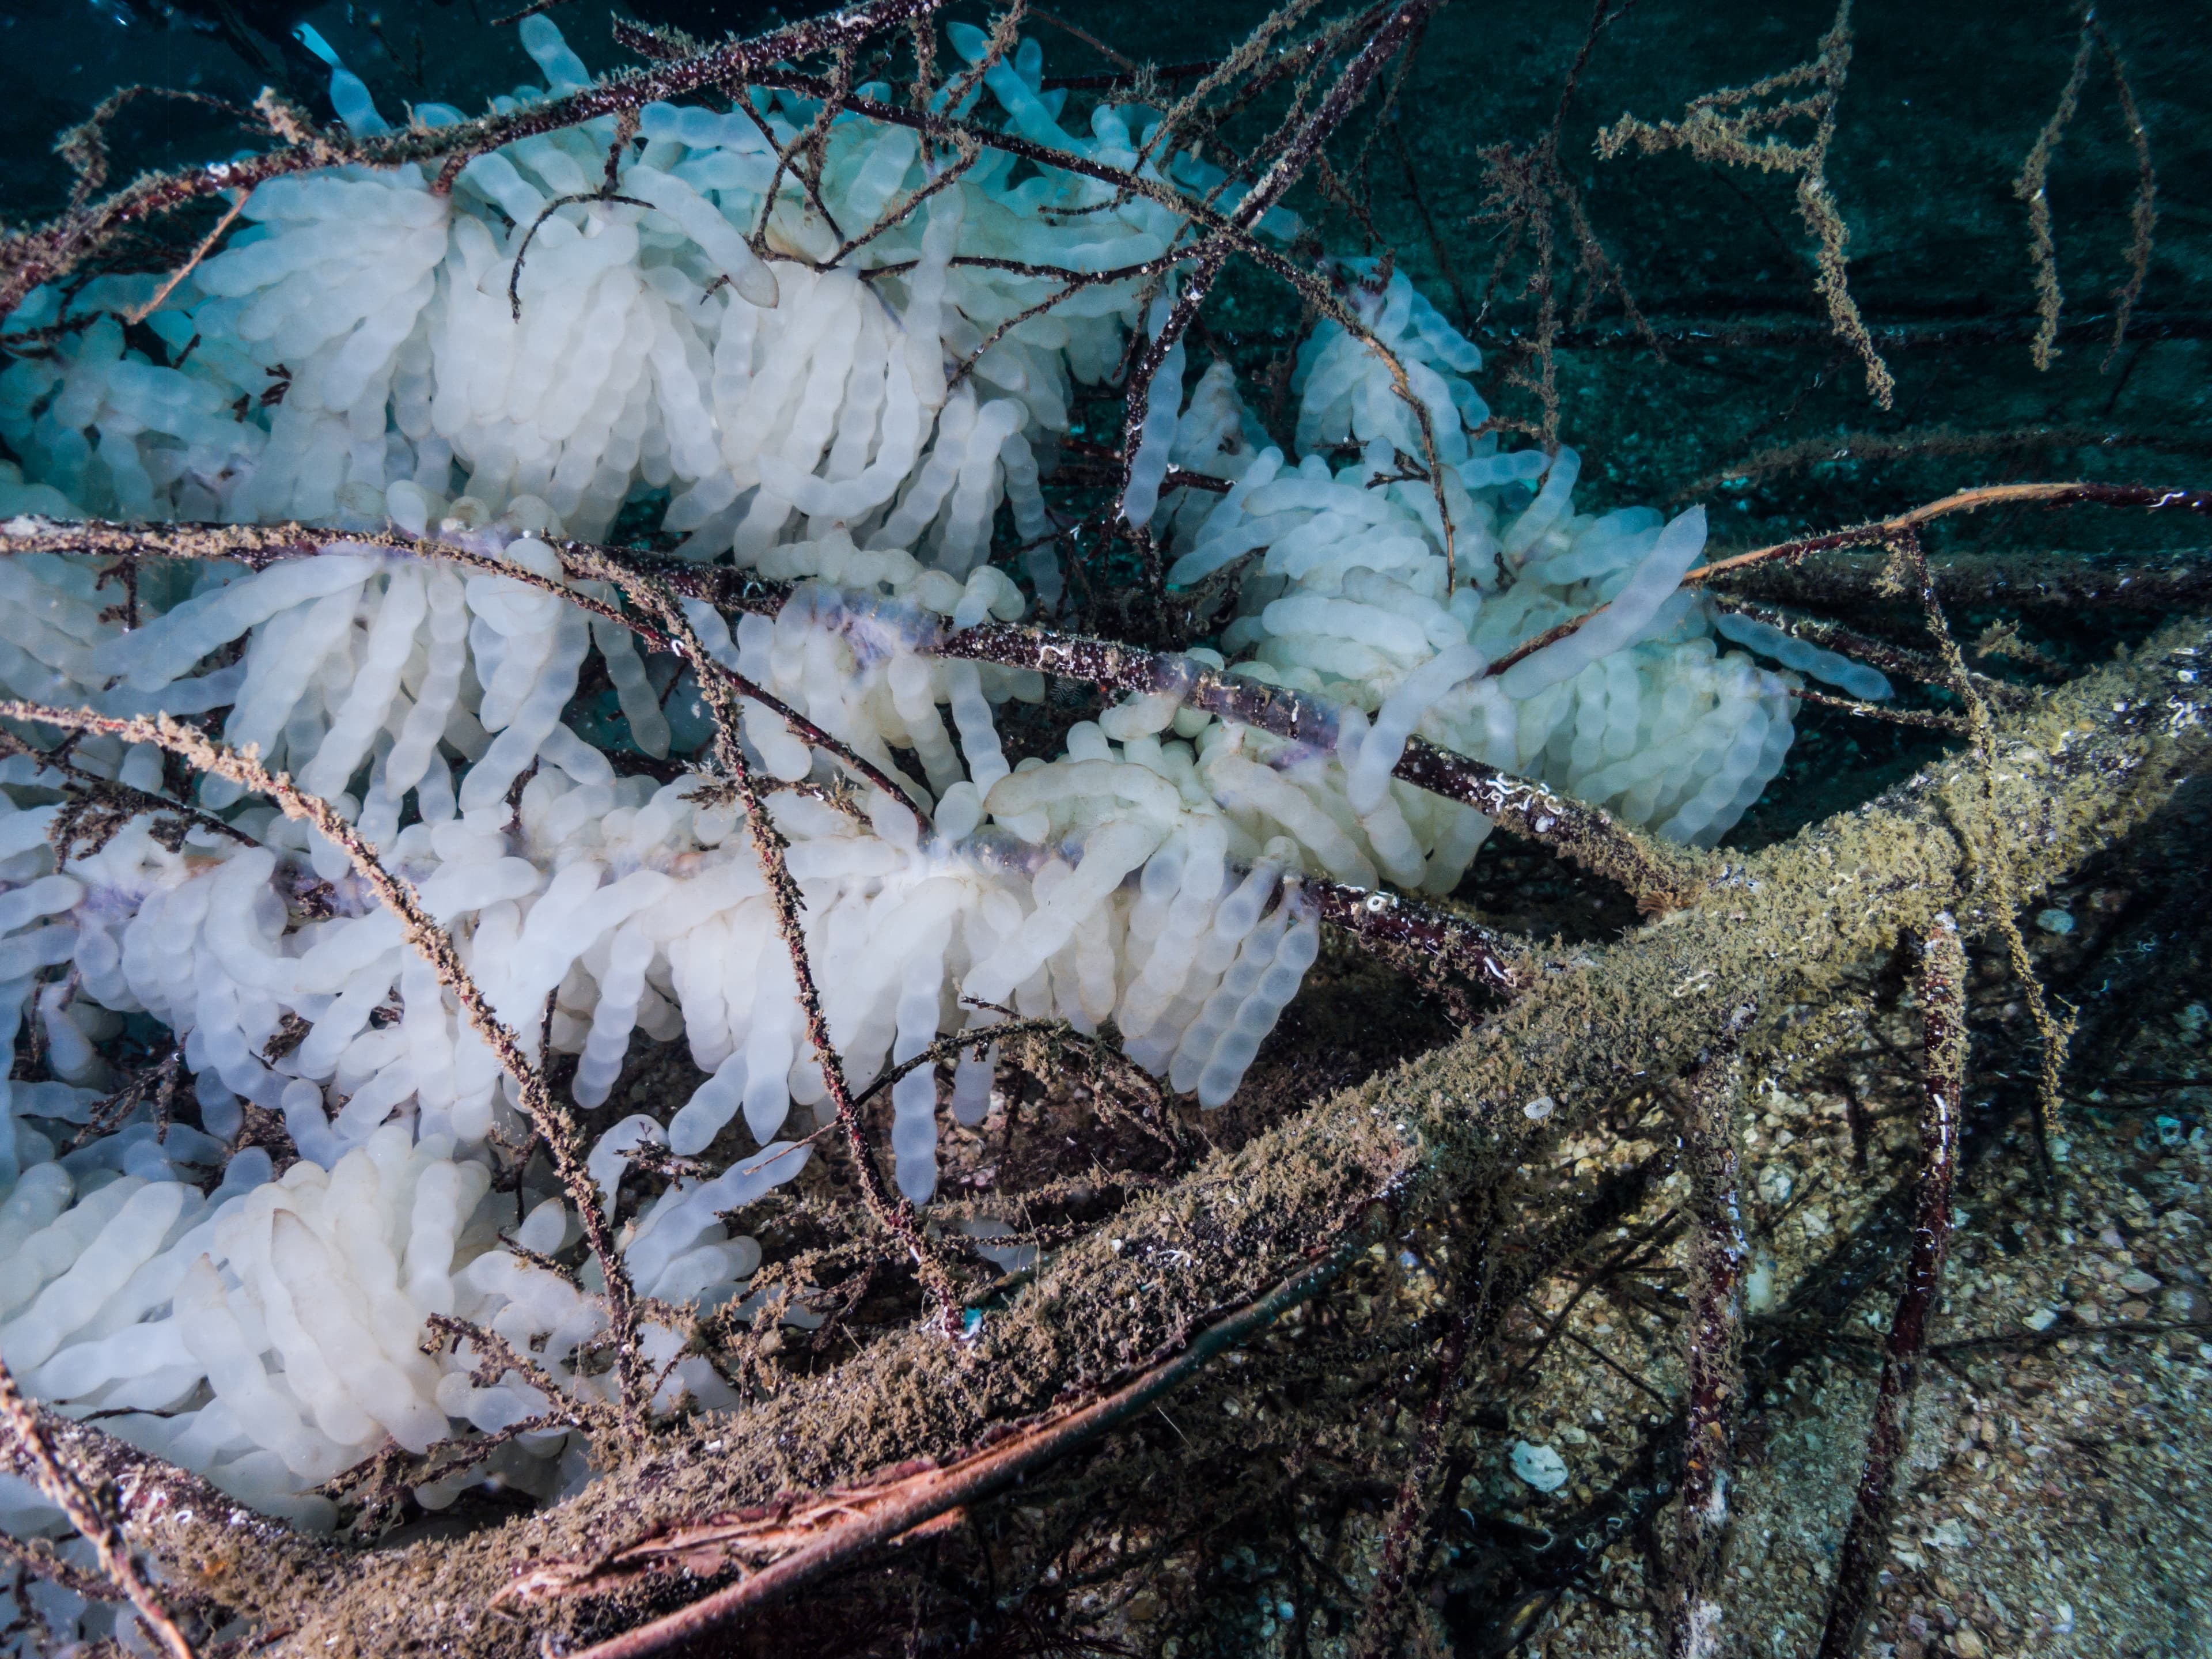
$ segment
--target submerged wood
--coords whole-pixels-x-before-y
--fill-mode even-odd
[[[1769,1010],[1832,995],[1850,975],[1949,911],[1969,934],[1992,924],[1954,814],[1985,816],[1977,836],[2008,861],[2011,887],[2027,899],[2146,820],[2212,747],[2198,666],[2212,656],[2212,623],[2170,624],[2128,661],[2102,668],[1998,720],[1991,790],[1963,788],[1977,763],[1956,757],[1778,848],[1727,863],[1702,895],[1608,949],[1589,948],[1478,1030],[1311,1108],[1123,1210],[1110,1231],[1074,1242],[966,1343],[916,1327],[744,1412],[690,1419],[568,1502],[476,1534],[375,1554],[343,1555],[266,1523],[234,1527],[238,1505],[125,1504],[125,1527],[179,1583],[213,1594],[274,1635],[264,1653],[536,1655],[543,1635],[572,1644],[628,1627],[641,1609],[623,1597],[563,1603],[524,1618],[490,1601],[532,1559],[588,1556],[665,1528],[800,1492],[827,1491],[913,1458],[951,1459],[1070,1395],[1100,1394],[1186,1346],[1227,1310],[1252,1303],[1324,1255],[1440,1211],[1514,1158],[1533,1128],[1521,1108],[1544,1096],[1577,1121],[1695,1055],[1747,999]],[[87,1428],[76,1429],[130,1488],[143,1459]],[[158,1465],[138,1485],[185,1480]]]

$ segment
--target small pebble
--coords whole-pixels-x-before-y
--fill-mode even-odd
[[[1524,1440],[1516,1442],[1509,1455],[1513,1473],[1526,1484],[1540,1492],[1552,1492],[1565,1484],[1569,1475],[1564,1458],[1553,1447],[1534,1444]]]

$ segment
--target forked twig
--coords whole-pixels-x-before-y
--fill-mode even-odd
[[[1782,173],[1795,179],[1798,214],[1816,243],[1816,288],[1827,310],[1834,334],[1860,357],[1869,393],[1884,410],[1893,404],[1895,383],[1850,295],[1847,279],[1847,231],[1826,173],[1826,162],[1835,135],[1838,108],[1853,52],[1849,0],[1842,0],[1832,25],[1810,60],[1746,87],[1723,89],[1692,99],[1681,120],[1649,123],[1626,116],[1598,136],[1597,154],[1611,160],[1632,143],[1648,155],[1682,147],[1699,161]],[[1799,118],[1813,123],[1813,136],[1802,144],[1786,142],[1778,136],[1783,127]]]
[[[714,745],[724,786],[744,809],[750,835],[792,968],[799,1005],[867,1208],[878,1224],[907,1249],[930,1297],[933,1316],[949,1335],[955,1329],[959,1297],[949,1271],[922,1231],[914,1206],[903,1194],[885,1186],[867,1129],[828,1026],[805,942],[803,896],[788,868],[787,837],[767,810],[743,746],[737,697],[726,683],[702,675],[701,683],[714,727]],[[682,653],[696,663],[708,656],[673,595],[662,585],[633,571],[622,576],[626,594],[655,612]]]

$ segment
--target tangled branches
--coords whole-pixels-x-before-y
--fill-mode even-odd
[[[496,1432],[581,1427],[608,1466],[568,1501],[432,1547],[325,1559],[299,1540],[256,1537],[250,1592],[205,1565],[223,1505],[101,1496],[118,1467],[150,1488],[184,1493],[185,1477],[11,1405],[15,1468],[82,1465],[82,1513],[69,1511],[125,1595],[173,1652],[184,1627],[162,1609],[228,1608],[300,1654],[387,1644],[403,1608],[406,1645],[513,1655],[530,1648],[635,1656],[774,1615],[773,1602],[855,1563],[951,1547],[993,1495],[1066,1467],[1066,1490],[1091,1494],[1111,1457],[1184,1486],[1241,1455],[1262,1413],[1346,1371],[1346,1356],[1405,1344],[1382,1387],[1430,1388],[1376,1499],[1385,1508],[1379,1589],[1360,1606],[1353,1640],[1389,1650],[1433,1569],[1467,1470],[1454,1450],[1462,1405],[1506,1373],[1510,1340],[1544,1273],[1585,1251],[1636,1263],[1680,1250],[1680,1387],[1659,1371],[1629,1376],[1673,1426],[1647,1437],[1642,1477],[1680,1470],[1662,1610],[1674,1650],[1705,1652],[1728,1601],[1719,1565],[1743,1413],[1741,1291],[1751,1268],[1731,1139],[1741,1087],[1800,1039],[1784,1011],[1834,999],[1903,933],[1926,939],[1931,1135],[1906,1304],[1900,1304],[1830,1630],[1851,1635],[1878,1543],[1897,1431],[1925,1342],[1957,1145],[1963,963],[1945,908],[1967,937],[2003,939],[2044,1030],[2039,1095],[2047,1124],[2067,1062],[2056,1000],[2045,1000],[2016,915],[2102,839],[2140,822],[2202,763],[2201,627],[2169,629],[2128,662],[2048,686],[2003,684],[1968,668],[1942,604],[1968,594],[2037,604],[2003,586],[2029,567],[2005,560],[1969,570],[1923,553],[1918,537],[1983,508],[2098,505],[2202,514],[2205,492],[2086,482],[2005,485],[1759,548],[1692,573],[1717,595],[1779,594],[1812,609],[1875,592],[1903,570],[1927,640],[1913,646],[1728,601],[1803,639],[1936,689],[1929,708],[1852,712],[1908,722],[1970,751],[1946,761],[1930,740],[1920,776],[1793,845],[1707,860],[1656,845],[1605,813],[1417,738],[1395,769],[1400,780],[1476,808],[1662,919],[1619,938],[1541,946],[1486,927],[1455,905],[1310,879],[1301,888],[1341,941],[1443,987],[1459,1029],[1346,1093],[1310,1081],[1249,1138],[1194,1152],[1180,1123],[1129,1168],[1067,1136],[1075,1158],[1004,1189],[1061,1218],[1026,1229],[1050,1253],[994,1284],[963,1271],[947,1225],[984,1207],[959,1201],[922,1215],[885,1182],[872,1111],[901,1072],[855,1088],[823,1019],[801,904],[745,734],[756,702],[823,761],[805,787],[848,809],[858,797],[920,817],[890,770],[714,659],[683,602],[773,617],[788,591],[729,569],[659,562],[631,549],[553,538],[560,578],[431,536],[309,526],[73,525],[21,519],[0,532],[6,551],[234,559],[259,569],[343,539],[557,594],[696,674],[713,720],[699,787],[744,809],[854,1184],[788,1210],[809,1265],[857,1262],[850,1288],[807,1292],[852,1311],[870,1296],[869,1274],[888,1261],[898,1294],[774,1364],[781,1330],[755,1334],[750,1375],[766,1380],[728,1417],[653,1425],[644,1419],[656,1382],[635,1340],[640,1325],[671,1321],[702,1343],[731,1334],[641,1297],[628,1279],[558,1075],[501,1024],[404,881],[327,804],[195,728],[40,705],[0,708],[26,731],[104,732],[231,779],[312,823],[401,919],[513,1079],[605,1273],[621,1405],[573,1410],[534,1356],[440,1315],[437,1342],[468,1343],[478,1384],[519,1377],[553,1402],[553,1412]],[[1164,108],[1155,153],[1201,137],[1228,148],[1260,88],[1291,100],[1227,172],[1243,194],[1164,185],[1139,168],[1105,167],[961,113],[962,96],[1012,51],[1018,8],[988,35],[985,60],[940,78],[927,3],[876,4],[702,52],[658,34],[633,37],[652,64],[544,106],[434,131],[345,141],[276,111],[285,149],[232,166],[219,186],[179,173],[101,199],[90,181],[64,221],[0,246],[6,295],[112,252],[123,228],[219,188],[237,192],[177,275],[218,244],[248,185],[339,161],[437,162],[448,185],[472,156],[591,115],[707,86],[783,88],[823,100],[818,117],[776,151],[777,176],[817,203],[825,125],[840,112],[901,125],[926,138],[939,189],[990,153],[1087,175],[1171,210],[1180,228],[1168,253],[1106,272],[1024,268],[1057,284],[1039,311],[1105,282],[1157,282],[1161,319],[1134,343],[1119,385],[1119,437],[1084,450],[1110,500],[1053,533],[1134,544],[1164,617],[1158,548],[1128,524],[1130,480],[1154,382],[1243,258],[1384,356],[1399,396],[1425,420],[1401,365],[1322,276],[1257,228],[1310,172],[1331,199],[1360,206],[1330,143],[1379,100],[1394,111],[1431,6],[1378,6],[1301,37],[1309,7],[1277,14],[1226,58],[1146,82],[1196,83]],[[1824,175],[1849,58],[1845,15],[1809,64],[1753,86],[1708,95],[1678,123],[1624,123],[1610,150],[1686,148],[1700,159],[1784,171],[1818,247],[1820,292],[1879,401],[1887,369],[1844,284],[1845,232]],[[1015,623],[937,627],[921,653],[1056,680],[1061,708],[1088,695],[1170,694],[1187,707],[1326,751],[1343,712],[1332,702],[1214,668],[1179,649],[1204,635],[1164,622],[1148,647]],[[1559,397],[1551,349],[1610,290],[1649,331],[1559,159],[1560,121],[1529,148],[1497,147],[1488,205],[1537,262],[1538,368],[1512,365],[1556,443]],[[1684,1101],[1680,1156],[1640,1162],[1605,1201],[1547,1176],[1577,1166],[1575,1139],[1670,1094]],[[65,777],[75,832],[149,812],[225,834],[225,822],[166,793],[75,773],[66,746],[21,745]],[[863,91],[877,52],[913,25],[915,96]],[[838,228],[836,265],[927,204],[927,190]],[[459,1465],[393,1461],[362,1477],[398,1507],[411,1479],[436,1480]],[[1581,309],[1569,314],[1548,283],[1570,236],[1580,252]],[[1315,1334],[1355,1297],[1386,1311],[1348,1340]],[[1446,506],[1433,441],[1398,465]],[[2150,189],[2116,345],[2148,269]],[[1487,667],[1496,674],[1589,623],[1574,617]],[[175,1060],[129,1085],[129,1109],[174,1078]],[[1023,1020],[981,1029],[996,1039],[1060,1035]],[[2196,603],[2204,582],[2158,587],[2158,604]],[[902,1066],[951,1059],[960,1038],[930,1045]],[[1547,1307],[1543,1343],[1581,1340]],[[2117,589],[2131,573],[2049,573]],[[986,337],[949,371],[956,384],[996,341]],[[1097,551],[1092,574],[1109,588],[1127,573]],[[763,262],[800,256],[749,232]],[[2042,740],[2062,724],[2072,747],[2054,763]],[[1795,465],[1787,453],[1760,459],[1763,476]],[[1811,123],[1804,143],[1783,143],[1786,124]]]

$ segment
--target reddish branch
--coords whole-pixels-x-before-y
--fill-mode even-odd
[[[1741,1403],[1741,1320],[1747,1249],[1741,1217],[1732,1119],[1741,1075],[1736,1043],[1756,1009],[1748,1004],[1732,1012],[1718,1042],[1689,1077],[1682,1125],[1682,1168],[1689,1181],[1691,1298],[1683,1410],[1686,1419],[1685,1461],[1672,1579],[1665,1595],[1669,1659],[1707,1659],[1717,1651],[1722,1608],[1715,1595],[1722,1550],[1729,1524],[1734,1422]]]
[[[1358,1249],[1357,1241],[1341,1243],[1257,1299],[1201,1331],[1181,1351],[1110,1395],[1036,1422],[985,1449],[940,1467],[900,1467],[886,1482],[720,1517],[636,1541],[587,1562],[543,1564],[517,1582],[510,1595],[525,1601],[616,1591],[657,1571],[687,1570],[696,1576],[738,1569],[744,1577],[686,1607],[577,1653],[574,1659],[635,1659],[678,1649],[857,1562],[933,1520],[994,1496],[1080,1446],[1127,1422],[1202,1370],[1213,1357],[1255,1336],[1288,1310],[1316,1294],[1340,1273]]]
[[[1886,520],[1770,545],[1724,558],[1691,571],[1683,580],[1691,586],[1765,563],[1797,561],[1811,554],[1833,550],[1893,544],[1900,534],[1944,516],[1994,507],[2021,506],[2057,507],[2082,504],[2177,511],[2212,515],[2212,490],[2084,482],[1987,485],[1967,489]]]
[[[1905,1291],[1899,1302],[1885,1349],[1871,1428],[1853,1510],[1846,1530],[1818,1659],[1850,1659],[1872,1596],[1876,1571],[1883,1557],[1897,1475],[1905,1451],[1905,1419],[1925,1349],[1951,1227],[1966,1048],[1965,1024],[1965,959],[1955,923],[1948,915],[1939,915],[1923,941],[1920,994],[1923,1013],[1923,1101],[1917,1213]]]

